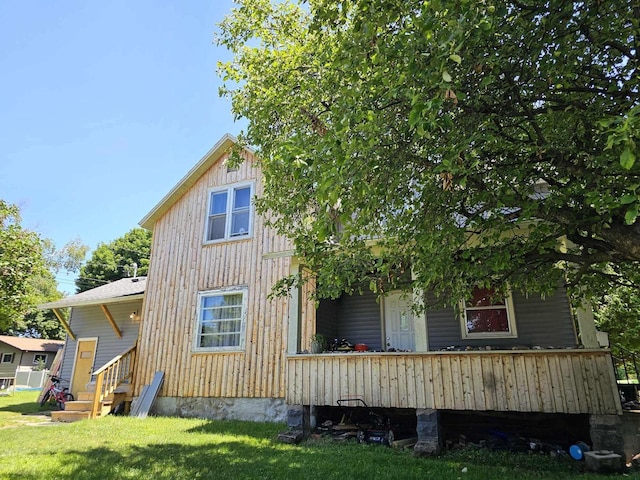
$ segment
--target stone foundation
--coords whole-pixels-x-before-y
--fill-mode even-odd
[[[242,420],[246,421],[284,423],[287,419],[287,407],[284,399],[274,398],[222,398],[200,397],[157,397],[150,412],[154,415],[183,417],[188,418],[203,418],[221,420]]]
[[[438,455],[442,449],[441,428],[440,415],[437,409],[416,409],[417,420],[416,429],[418,441],[414,448],[414,454],[419,456],[432,455]]]
[[[624,448],[624,444],[622,432],[622,416],[616,415],[598,415],[592,414],[589,419],[591,439],[594,451],[603,450],[613,452],[625,458]]]

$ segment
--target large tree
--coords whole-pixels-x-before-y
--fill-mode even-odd
[[[23,228],[18,207],[0,199],[0,331],[4,331],[12,326],[16,320],[22,318],[31,306],[34,291],[30,280],[34,277],[43,274],[45,267],[41,239],[36,233]]]
[[[77,291],[82,292],[128,276],[144,275],[148,272],[151,243],[151,232],[141,228],[134,228],[121,237],[109,243],[101,243],[94,251],[90,259],[80,268],[80,276],[76,281]]]
[[[640,259],[640,162],[636,162],[640,132],[638,45],[640,41],[640,8],[635,0],[531,1],[314,0],[301,5],[265,0],[242,0],[220,26],[217,42],[232,51],[233,61],[219,65],[225,83],[221,93],[230,96],[234,115],[249,120],[242,139],[258,151],[266,181],[265,195],[257,204],[279,231],[291,237],[300,256],[318,278],[321,295],[334,295],[367,281],[375,290],[393,283],[410,265],[415,286],[450,295],[464,295],[472,285],[502,284],[527,291],[548,292],[565,279],[582,294],[602,290],[610,282],[638,282]]]

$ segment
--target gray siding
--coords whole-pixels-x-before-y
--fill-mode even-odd
[[[559,288],[554,295],[543,300],[537,295],[525,296],[515,291],[513,295],[513,300],[518,337],[505,339],[462,339],[460,319],[456,316],[453,308],[442,308],[430,309],[426,311],[428,334],[429,350],[439,350],[450,346],[473,347],[490,346],[511,348],[520,346],[527,347],[539,346],[546,347],[575,347],[577,343],[576,333],[566,292],[564,288]]]
[[[339,341],[344,338],[353,344],[360,343],[366,343],[370,350],[382,350],[380,305],[376,300],[376,295],[368,291],[360,295],[342,295],[338,300],[332,301],[325,300],[321,302],[317,312],[317,330],[328,337],[330,341],[337,337]]]
[[[21,361],[21,350],[15,348],[9,345],[3,344],[0,347],[0,362],[1,362],[3,353],[13,354],[13,361],[10,363],[0,363],[0,378],[14,378],[16,370]]]
[[[99,305],[73,307],[70,320],[70,327],[78,339],[98,337],[97,348],[93,369],[96,370],[113,358],[135,344],[138,336],[139,322],[133,322],[129,317],[132,311],[136,310],[141,313],[142,305],[142,299],[132,302],[109,304],[108,308],[122,333],[122,338],[118,338],[104,314]],[[74,359],[76,351],[76,342],[68,337],[66,343],[60,376],[67,382],[63,385],[68,387],[73,371]]]

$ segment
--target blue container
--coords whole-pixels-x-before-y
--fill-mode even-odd
[[[584,459],[584,452],[590,451],[589,446],[583,442],[578,442],[569,448],[569,453],[571,457],[575,460],[579,461]]]

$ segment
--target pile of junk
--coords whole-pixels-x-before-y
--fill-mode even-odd
[[[399,448],[409,448],[417,443],[417,435],[415,431],[415,413],[404,415],[396,409],[392,411],[380,408],[371,408],[360,398],[337,399],[337,408],[320,408],[318,414],[318,424],[315,429],[314,434],[321,436],[328,436],[339,441],[343,441],[352,439],[360,443],[377,444]]]

